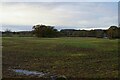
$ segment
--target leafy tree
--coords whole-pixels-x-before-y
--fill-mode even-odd
[[[57,37],[58,32],[56,28],[55,30],[53,26],[48,26],[44,25],[40,24],[42,25],[37,25],[33,26],[34,31],[33,29],[34,34],[38,37]]]
[[[120,38],[120,25],[118,28],[118,38]]]
[[[11,37],[12,35],[12,31],[10,29],[6,29],[5,32],[6,35],[4,36],[7,36]]]
[[[111,26],[108,30],[107,32],[108,38],[112,39],[113,38],[118,38],[118,27],[116,26]]]

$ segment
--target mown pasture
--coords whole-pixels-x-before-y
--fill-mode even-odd
[[[118,77],[118,41],[117,39],[109,40],[111,39],[93,38],[85,38],[75,37],[47,38],[26,37],[3,37],[2,40],[2,49],[3,69],[3,78],[12,77],[26,77],[24,76],[16,76],[15,73],[12,72],[8,69],[23,69],[27,70],[44,72],[48,72],[51,74],[59,75],[63,75],[67,77],[80,78],[114,78]]]

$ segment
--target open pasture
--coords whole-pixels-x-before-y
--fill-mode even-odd
[[[44,72],[48,72],[52,75],[63,75],[67,77],[82,78],[114,78],[118,77],[118,48],[117,43],[118,45],[118,41],[117,39],[113,40],[98,38],[83,38],[75,37],[47,38],[24,37],[23,37],[3,37],[2,41],[2,45],[3,49],[2,49],[3,69],[3,78],[10,77],[26,77],[24,76],[16,76],[15,73],[10,71],[10,69],[23,69],[27,70]]]

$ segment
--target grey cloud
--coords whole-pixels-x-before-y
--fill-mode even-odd
[[[33,14],[35,17],[31,18],[31,20],[35,21],[37,17],[37,21],[41,22],[42,17],[44,19],[43,21],[45,24],[47,19],[51,24],[57,26],[56,28],[60,29],[61,28],[77,28],[75,29],[82,28],[93,28],[91,27],[97,28],[101,27],[106,28],[111,25],[117,25],[117,20],[118,14],[117,16],[118,11],[117,11],[118,6],[117,3],[114,2],[110,3],[106,3],[102,2],[98,3],[94,2],[93,3],[87,2],[71,2],[63,2],[57,3],[53,2],[49,2],[45,3],[42,2],[38,3],[4,3],[3,6],[9,6],[16,9],[16,7],[18,7],[17,9],[21,7],[26,8],[26,9],[31,8],[31,10],[36,11],[35,13],[38,13],[36,17],[36,15],[37,14]],[[30,27],[28,28],[21,27],[16,26],[16,29],[22,29],[24,30],[31,29]],[[38,16],[40,15],[44,15],[42,14],[46,14],[46,16]],[[39,11],[41,10],[46,10],[44,11]],[[16,24],[11,24],[14,25]],[[26,24],[21,24],[24,25]],[[45,12],[47,13],[44,13]]]

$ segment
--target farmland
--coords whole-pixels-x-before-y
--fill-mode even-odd
[[[118,48],[117,43],[118,45],[118,40],[116,39],[111,39],[113,40],[108,39],[96,38],[89,38],[71,37],[51,38],[45,38],[27,37],[3,37],[2,42],[3,50],[2,48],[3,67],[3,78],[16,77],[27,77],[25,76],[16,76],[15,73],[10,71],[9,69],[23,69],[27,70],[45,72],[49,72],[50,74],[63,75],[67,77],[82,78],[117,78],[118,76]],[[26,76],[29,77],[31,76]]]

